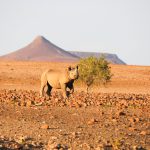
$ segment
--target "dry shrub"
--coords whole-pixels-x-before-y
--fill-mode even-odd
[[[98,58],[94,57],[90,57],[86,58],[80,60],[79,65],[79,73],[80,77],[79,79],[86,84],[87,88],[87,93],[88,91],[90,86],[94,83],[102,83],[104,85],[110,81],[112,76],[110,68],[109,63],[104,57],[105,56],[103,56]]]

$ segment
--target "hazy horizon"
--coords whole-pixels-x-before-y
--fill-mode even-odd
[[[131,65],[150,65],[149,53],[150,53],[150,2],[149,0],[125,0],[127,1],[119,0],[75,0],[77,1],[69,0],[43,0],[45,1],[39,0],[40,1],[32,0],[28,1],[22,0],[23,1],[15,0],[11,1],[7,0],[0,0],[0,16],[1,20],[0,29],[0,55],[4,55],[17,50],[24,47],[30,43],[39,35],[43,36],[51,42],[65,50],[70,51],[83,51],[108,53],[112,53],[118,55],[118,57],[128,64]]]

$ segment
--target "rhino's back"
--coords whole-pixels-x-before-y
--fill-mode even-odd
[[[61,84],[65,83],[66,81],[67,83],[67,80],[65,72],[61,71],[49,70],[47,73],[47,80],[49,84],[53,87],[58,89],[61,88]]]

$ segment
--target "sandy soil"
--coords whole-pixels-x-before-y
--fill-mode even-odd
[[[75,87],[75,93],[66,101],[62,98],[61,91],[53,91],[51,97],[44,97],[42,100],[39,96],[40,80],[41,73],[48,68],[53,68],[62,69],[70,65],[65,63],[15,62],[0,62],[0,149],[65,149],[80,150],[95,149],[97,150],[106,149],[110,150],[115,149],[130,149],[141,150],[143,149],[150,150],[150,66],[135,66],[115,65],[111,65],[113,76],[111,83],[105,87],[101,86],[97,86],[91,87],[91,93],[89,94],[85,93],[85,87],[76,82]]]

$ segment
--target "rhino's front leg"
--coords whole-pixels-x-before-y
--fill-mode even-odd
[[[74,91],[74,89],[73,82],[75,81],[71,81],[71,82],[67,84],[67,87],[69,88],[71,95]]]
[[[67,96],[66,85],[66,84],[61,84],[61,88],[63,92],[63,96],[66,100]]]
[[[72,93],[73,95],[74,90],[74,86],[73,85],[69,87],[71,95]]]

